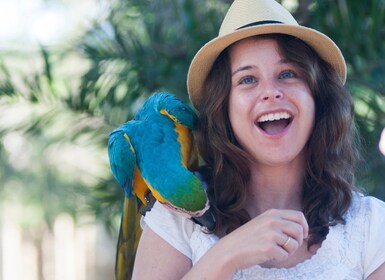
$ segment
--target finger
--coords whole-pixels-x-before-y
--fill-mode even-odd
[[[304,235],[304,230],[302,225],[295,222],[290,221],[286,220],[283,220],[282,223],[282,227],[281,229],[285,236],[289,236],[298,242],[299,246],[301,246],[303,242],[306,237]]]
[[[281,247],[290,254],[294,253],[299,247],[300,245],[297,240],[293,238],[290,236],[286,236],[286,239],[284,243],[282,243]]]
[[[278,239],[276,239],[277,243],[281,246],[286,240],[281,240],[290,236],[295,239],[301,246],[306,236],[303,235],[306,234],[306,228],[304,231],[304,225],[288,219],[283,213],[282,215],[282,210],[279,210],[276,214],[273,210],[269,215],[269,218],[267,219],[268,227],[278,233]]]
[[[272,259],[278,261],[283,261],[287,259],[289,257],[290,253],[286,250],[280,246],[278,245],[274,251],[272,255]]]
[[[287,209],[283,210],[279,210],[273,209],[271,210],[273,215],[277,215],[281,217],[282,219],[291,221],[298,224],[302,226],[303,233],[303,237],[306,238],[308,237],[308,231],[309,229],[308,224],[304,215],[302,212],[295,210],[289,210]]]

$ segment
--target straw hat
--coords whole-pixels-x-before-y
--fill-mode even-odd
[[[247,37],[263,34],[278,33],[291,35],[299,38],[308,44],[326,61],[335,69],[339,76],[342,83],[344,84],[346,79],[346,66],[344,58],[341,52],[335,43],[327,36],[313,29],[302,26],[301,27],[289,12],[274,0],[235,0],[229,9],[223,21],[217,37],[207,43],[200,49],[192,60],[188,74],[187,85],[190,99],[195,107],[203,97],[203,84],[214,62],[220,53],[227,47],[233,43]]]

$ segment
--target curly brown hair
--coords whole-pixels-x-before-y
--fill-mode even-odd
[[[276,40],[281,55],[291,63],[295,64],[303,73],[314,97],[316,107],[314,128],[307,144],[307,154],[306,171],[303,180],[302,209],[309,225],[310,233],[308,248],[312,245],[321,242],[329,232],[329,226],[345,222],[343,216],[351,204],[354,187],[354,174],[356,165],[359,158],[358,147],[359,143],[354,123],[354,113],[352,97],[342,84],[338,76],[332,67],[319,57],[313,49],[301,40],[290,35],[276,34],[258,35],[257,38],[268,38]],[[216,218],[216,227],[212,232],[217,233],[224,231],[228,233],[251,219],[245,208],[247,189],[250,178],[250,171],[249,167],[250,157],[241,147],[237,141],[232,130],[228,116],[229,98],[231,83],[231,74],[228,47],[219,56],[215,62],[205,82],[204,89],[204,98],[196,107],[199,112],[199,122],[195,133],[199,150],[205,165],[201,170],[202,174],[207,182],[211,206]]]

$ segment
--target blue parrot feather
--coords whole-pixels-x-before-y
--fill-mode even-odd
[[[200,179],[195,176],[189,169],[188,163],[190,158],[198,158],[191,130],[196,126],[197,117],[193,110],[174,95],[166,92],[152,94],[137,112],[133,119],[111,132],[108,146],[111,169],[115,178],[128,196],[137,195],[136,181],[141,175],[147,191],[152,193],[157,200],[176,209],[197,217],[207,210],[208,200],[206,192]],[[140,176],[135,174],[135,167],[137,169]]]
[[[209,205],[205,187],[198,176],[190,171],[191,165],[197,162],[198,156],[192,132],[197,122],[197,117],[192,109],[173,95],[166,92],[152,94],[145,102],[132,119],[111,132],[108,141],[108,152],[112,174],[125,193],[124,205],[122,216],[116,259],[116,271],[117,279],[128,279],[127,262],[133,259],[132,253],[136,247],[140,228],[139,218],[133,214],[137,205],[133,202],[135,196],[142,206],[138,210],[142,214],[151,209],[155,199],[167,206],[191,217],[193,221],[212,230],[215,225],[215,220],[211,212],[207,211]]]
[[[110,133],[108,145],[108,152],[110,160],[110,166],[114,177],[118,182],[120,186],[124,189],[125,193],[128,197],[132,197],[132,181],[133,181],[136,158],[135,154],[130,143],[125,136],[125,131],[121,128],[116,129]]]

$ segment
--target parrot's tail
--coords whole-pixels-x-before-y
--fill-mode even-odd
[[[138,212],[138,205],[135,197],[129,198],[125,196],[121,223],[117,248],[115,268],[115,274],[116,280],[126,280],[131,279],[132,275],[136,251],[141,233],[140,222],[140,216]]]

